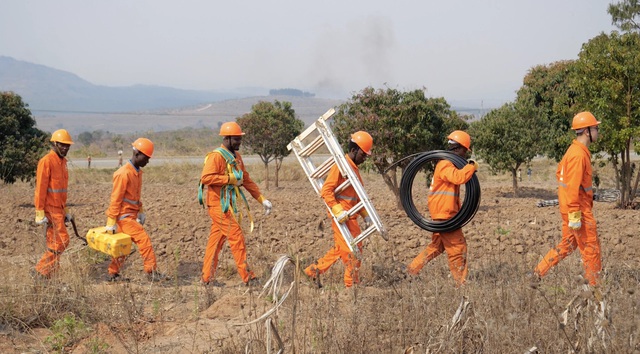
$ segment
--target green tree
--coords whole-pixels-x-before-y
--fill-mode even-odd
[[[17,179],[28,181],[34,178],[39,158],[43,155],[47,148],[47,134],[35,127],[36,123],[32,116],[27,104],[23,103],[22,98],[13,92],[0,92],[0,178],[4,183],[13,184]]]
[[[80,133],[77,138],[79,142],[83,144],[85,146],[89,146],[94,140],[92,133],[86,131],[81,133]]]
[[[576,92],[571,88],[569,80],[575,61],[560,61],[547,65],[539,65],[532,68],[524,78],[522,87],[518,90],[516,99],[517,109],[524,117],[535,117],[536,125],[531,127],[533,133],[546,138],[541,139],[537,153],[543,154],[558,161],[562,158],[573,137],[570,133],[571,120],[575,112],[575,102]]]
[[[278,187],[278,175],[282,164],[282,160],[291,153],[286,147],[290,141],[294,139],[302,131],[304,124],[300,119],[296,118],[295,112],[290,102],[274,100],[274,103],[261,101],[253,105],[250,114],[249,112],[236,120],[246,134],[243,138],[243,145],[247,147],[253,153],[259,155],[265,167],[265,177],[266,189],[269,190],[269,162],[276,160],[276,187]]]
[[[402,170],[408,165],[410,159],[397,163],[408,155],[444,148],[447,134],[456,129],[466,129],[467,123],[452,110],[444,98],[426,98],[423,90],[403,92],[390,88],[378,90],[368,87],[353,95],[349,101],[339,106],[334,117],[333,129],[339,141],[346,145],[352,133],[361,130],[366,131],[372,135],[374,141],[373,152],[369,161],[382,176],[385,183],[395,195],[397,203],[401,207],[399,195],[398,167]]]
[[[640,2],[637,0],[623,0],[621,2],[609,5],[608,12],[612,18],[612,24],[616,26],[624,32],[630,32],[635,31],[640,32]]]
[[[607,153],[614,167],[621,196],[621,207],[630,207],[637,192],[639,178],[636,170],[636,180],[632,184],[633,172],[630,153],[635,146],[635,152],[639,152],[640,122],[640,34],[635,32],[624,34],[614,32],[609,35],[603,33],[584,44],[576,62],[576,69],[572,83],[579,95],[581,108],[592,112],[601,121],[600,136],[594,147]]]
[[[523,164],[529,163],[536,155],[540,148],[538,142],[542,140],[536,127],[541,124],[542,118],[538,115],[529,116],[518,110],[517,105],[513,103],[508,103],[497,109],[492,110],[480,120],[471,123],[470,132],[472,139],[474,153],[485,161],[493,173],[504,172],[511,172],[514,194],[518,195],[518,187],[517,172]]]

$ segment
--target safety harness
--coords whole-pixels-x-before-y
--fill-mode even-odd
[[[250,229],[252,233],[254,228],[254,224],[252,216],[250,212],[250,206],[242,190],[237,186],[230,184],[228,184],[221,187],[220,194],[220,201],[223,214],[230,210],[235,219],[237,213],[238,215],[237,221],[240,223],[242,219],[242,214],[238,213],[237,200],[241,197],[245,205],[251,226]],[[243,171],[238,168],[235,156],[225,149],[220,147],[210,152],[205,158],[204,163],[205,165],[210,155],[214,153],[220,154],[225,160],[227,164],[227,172],[234,175],[237,181],[243,179]],[[205,204],[204,195],[205,186],[200,180],[198,191],[198,200],[200,205],[204,208],[206,203]]]

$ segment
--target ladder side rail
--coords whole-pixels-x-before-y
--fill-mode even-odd
[[[312,124],[293,140],[297,140],[301,145],[302,140],[303,140],[317,129],[317,123],[321,121],[323,122],[327,120],[334,114],[335,114],[335,109],[331,108],[326,112],[313,124]],[[291,142],[290,144],[286,145],[288,150],[292,150],[293,146]]]
[[[361,232],[361,234],[355,237],[352,242],[351,248],[356,248],[355,246],[362,241],[372,234],[376,229],[374,225],[372,225]]]
[[[322,187],[322,183],[319,183],[314,179],[310,176],[312,172],[315,167],[310,159],[301,157],[298,153],[298,150],[294,148],[294,153],[300,164],[303,170],[314,188],[316,194],[320,195],[320,191]]]

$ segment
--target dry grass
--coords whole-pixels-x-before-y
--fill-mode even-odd
[[[159,285],[136,280],[116,285],[94,282],[101,274],[97,264],[105,262],[100,255],[88,249],[71,249],[66,252],[61,272],[55,280],[44,283],[31,280],[26,263],[19,273],[7,274],[0,288],[0,327],[6,332],[32,333],[36,328],[49,328],[51,340],[41,342],[40,351],[112,352],[144,353],[157,352],[188,353],[275,353],[278,347],[277,334],[284,344],[285,353],[522,353],[527,351],[541,353],[632,353],[640,351],[638,335],[640,326],[639,295],[640,271],[613,257],[608,257],[602,290],[609,312],[599,313],[596,307],[599,303],[592,292],[584,290],[584,281],[574,275],[581,266],[577,256],[565,260],[541,283],[533,283],[527,275],[536,264],[524,255],[505,254],[474,263],[467,285],[458,289],[452,286],[445,260],[430,263],[418,278],[406,279],[395,256],[381,251],[380,238],[372,238],[368,244],[361,274],[365,285],[346,290],[342,284],[341,266],[335,267],[323,278],[324,288],[318,289],[299,272],[294,292],[271,318],[272,328],[261,323],[244,326],[228,326],[227,337],[208,337],[202,313],[219,299],[219,293],[192,283],[177,280]],[[145,167],[146,183],[196,185],[200,166],[190,164]],[[254,237],[257,243],[251,256],[253,266],[267,274],[275,259],[267,237],[262,237],[259,229]],[[110,183],[112,170],[75,170],[71,179],[74,184]],[[271,303],[250,291],[241,321],[250,321],[266,311]],[[190,336],[179,345],[148,342],[158,340],[157,333],[169,336],[168,327],[177,323]],[[282,182],[306,179],[295,162],[287,162],[279,174]],[[533,179],[553,180],[553,163],[536,161]],[[286,253],[303,267],[310,262],[299,250],[294,239]],[[167,267],[170,274],[177,274],[181,261],[180,251],[176,249]],[[487,176],[488,184],[511,184],[508,176]],[[131,268],[140,268],[140,259],[133,257]],[[230,256],[221,259],[222,275]],[[230,276],[236,271],[232,266],[228,266]],[[566,321],[561,317],[566,309]]]

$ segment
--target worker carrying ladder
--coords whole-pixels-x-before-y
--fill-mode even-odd
[[[383,239],[388,240],[384,227],[362,184],[348,162],[340,145],[336,139],[327,121],[336,113],[332,107],[314,123],[292,141],[286,148],[293,151],[315,190],[318,196],[320,196],[325,177],[335,163],[346,181],[336,188],[335,193],[338,194],[351,185],[356,192],[360,201],[347,212],[350,217],[357,214],[364,208],[371,219],[371,225],[362,231],[360,235],[352,235],[346,225],[339,222],[334,214],[330,213],[351,251],[355,254],[359,254],[359,248],[355,246],[369,236],[375,231],[379,232]],[[318,165],[314,164],[311,156],[318,151],[325,146],[331,156]],[[319,152],[315,159],[326,156],[326,152],[323,156]],[[324,205],[330,210],[329,205]]]

